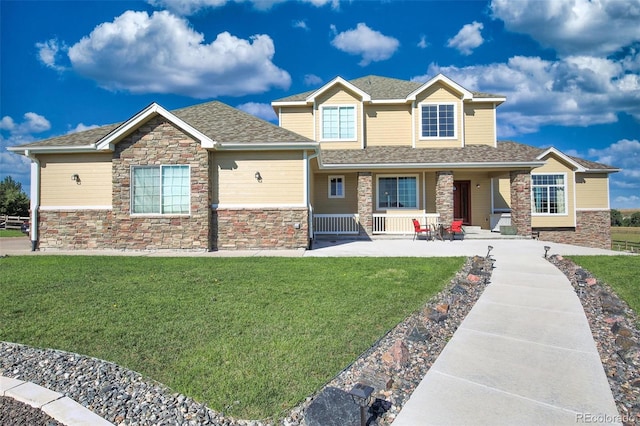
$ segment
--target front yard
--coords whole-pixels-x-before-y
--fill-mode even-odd
[[[323,385],[393,327],[444,287],[463,264],[463,258],[323,258],[183,258],[27,256],[0,258],[0,340],[80,353],[111,361],[161,382],[218,410],[239,418],[279,417]]]

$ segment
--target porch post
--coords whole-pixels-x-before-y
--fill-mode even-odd
[[[531,236],[532,227],[531,224],[531,179],[530,170],[515,170],[510,172],[510,185],[511,207],[511,224],[516,227],[517,235],[527,236]]]
[[[438,171],[436,174],[436,211],[440,214],[439,221],[443,224],[450,224],[453,220],[453,203],[454,199],[453,192],[454,184],[452,171]]]
[[[373,195],[372,172],[358,172],[357,192],[358,196],[358,210],[360,225],[359,235],[363,237],[370,237],[373,232]]]

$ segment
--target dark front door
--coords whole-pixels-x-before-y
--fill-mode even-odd
[[[471,185],[470,181],[454,181],[454,220],[463,220],[463,224],[467,225],[471,225],[470,221],[471,215],[471,196],[470,189]]]

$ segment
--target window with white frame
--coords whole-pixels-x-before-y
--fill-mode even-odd
[[[544,215],[565,214],[567,213],[567,207],[566,174],[531,174],[532,184],[532,213]]]
[[[344,187],[344,176],[328,176],[328,190],[329,198],[344,198],[345,194]]]
[[[340,106],[324,106],[321,108],[322,114],[322,140],[356,140],[356,108],[352,105],[342,105]]]
[[[421,104],[421,138],[456,138],[456,113],[455,104]]]
[[[379,209],[392,208],[417,208],[418,204],[418,197],[417,176],[378,176],[377,181],[377,206]]]
[[[189,214],[190,208],[190,169],[188,165],[162,165],[158,166],[131,166],[131,214]]]

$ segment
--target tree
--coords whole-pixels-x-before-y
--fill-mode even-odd
[[[610,213],[611,221],[611,226],[622,226],[623,224],[623,217],[622,213],[618,210],[614,209],[611,209]]]
[[[634,212],[630,217],[629,222],[629,226],[634,227],[640,227],[640,212]]]
[[[29,199],[22,189],[22,185],[9,176],[7,176],[0,183],[0,215],[23,216],[28,216],[30,203]]]

